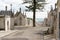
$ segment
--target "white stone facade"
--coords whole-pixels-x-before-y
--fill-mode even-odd
[[[7,15],[5,17],[5,30],[7,31],[13,29],[14,29],[14,19]]]
[[[11,25],[10,21],[11,23],[10,18],[11,20],[10,16],[6,15],[8,16],[5,16],[5,29],[6,31],[10,30],[10,26]]]
[[[14,29],[14,20],[12,16],[12,18],[8,15],[2,16],[1,14],[0,19],[0,30],[4,30],[7,31],[13,29]]]

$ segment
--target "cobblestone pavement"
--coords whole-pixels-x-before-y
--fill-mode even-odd
[[[40,27],[30,27],[32,28],[28,28],[25,30],[18,30],[17,32],[13,33],[1,38],[1,40],[43,40],[43,35],[37,34],[40,33],[42,31],[48,30],[46,29],[48,28]],[[45,40],[49,40],[49,39],[45,39]],[[52,39],[51,37],[50,40],[52,40]],[[46,36],[46,38],[47,38],[47,37]]]

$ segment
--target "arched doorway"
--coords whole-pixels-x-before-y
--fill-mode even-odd
[[[20,16],[20,25],[22,25],[22,18]]]

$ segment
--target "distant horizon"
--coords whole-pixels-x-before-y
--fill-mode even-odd
[[[44,20],[44,18],[36,18],[36,21],[39,22],[43,22]]]

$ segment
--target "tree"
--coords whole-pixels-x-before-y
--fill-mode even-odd
[[[32,5],[26,6],[27,9],[28,7],[28,11],[33,11],[33,27],[37,26],[35,24],[35,19],[36,9],[39,9],[40,10],[44,8],[44,5],[47,3],[40,3],[36,0],[28,0],[30,1],[26,0],[24,2],[24,3],[28,3]],[[43,0],[41,0],[41,1],[42,1]]]

